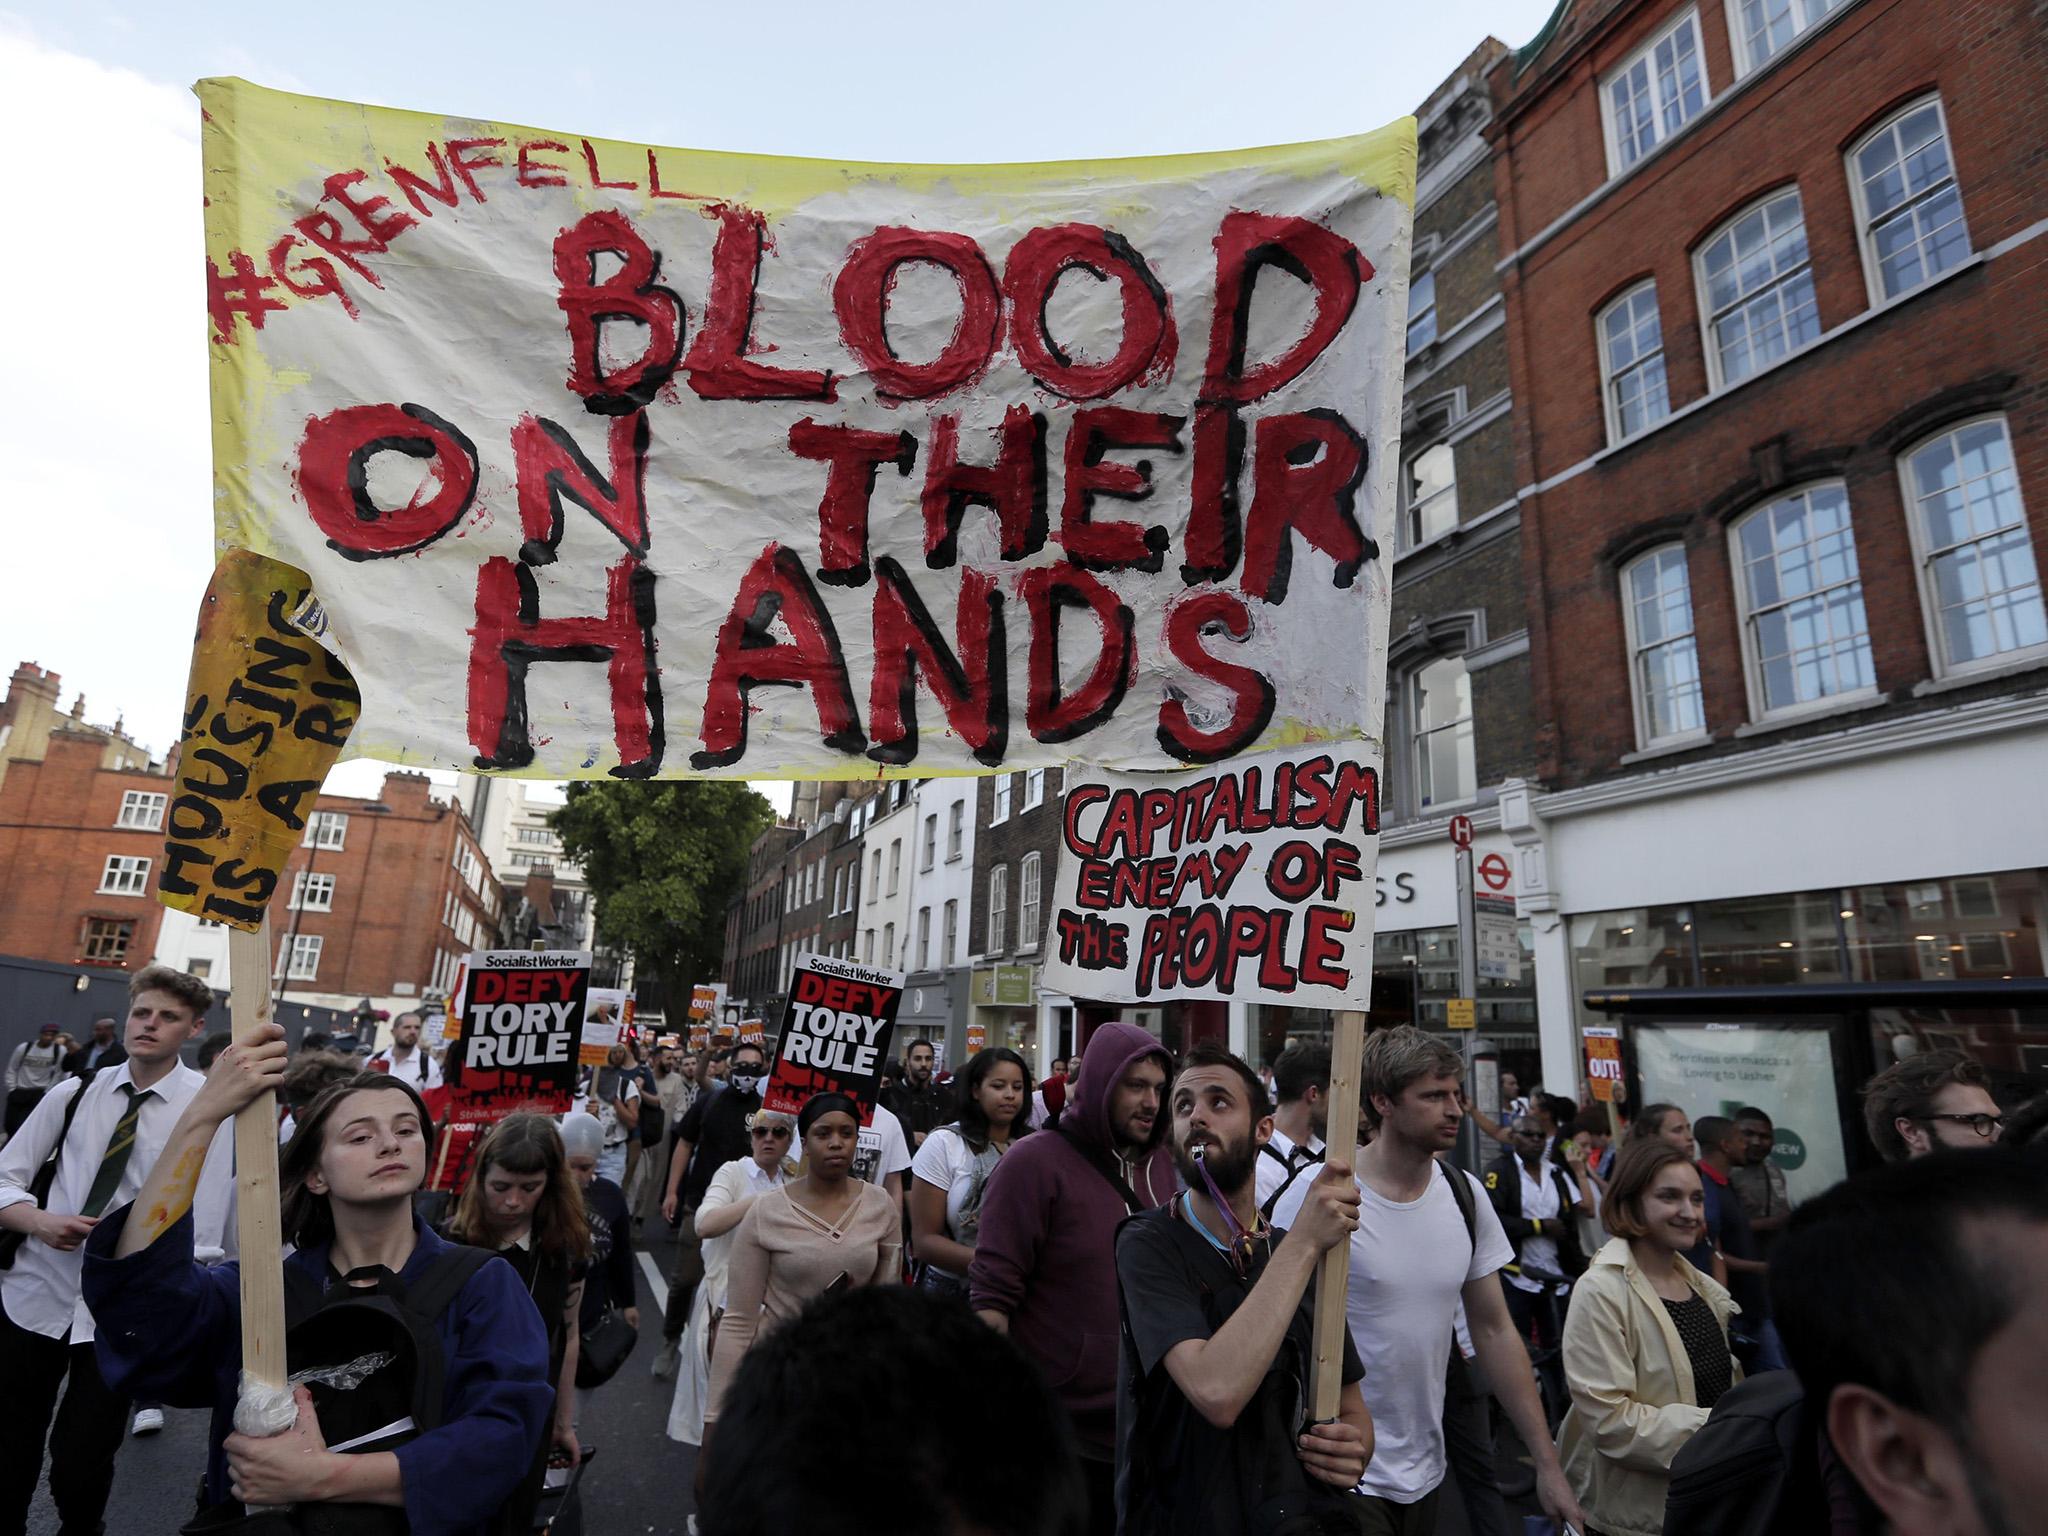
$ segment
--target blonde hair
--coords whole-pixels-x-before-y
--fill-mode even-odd
[[[1396,1099],[1411,1084],[1423,1078],[1450,1075],[1462,1077],[1464,1065],[1461,1053],[1444,1041],[1410,1025],[1400,1025],[1368,1035],[1363,1045],[1360,1069],[1361,1110],[1374,1130],[1379,1129],[1383,1118],[1372,1102],[1375,1095]]]

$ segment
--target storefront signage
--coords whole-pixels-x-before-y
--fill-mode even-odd
[[[980,1006],[1013,1007],[1031,1007],[1037,1002],[1036,967],[1025,965],[1001,965],[973,972],[974,1002]]]

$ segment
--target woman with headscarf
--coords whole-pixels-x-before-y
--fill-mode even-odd
[[[758,1196],[740,1223],[729,1263],[726,1306],[713,1348],[709,1403],[705,1411],[706,1446],[718,1405],[756,1335],[789,1320],[814,1297],[851,1286],[899,1283],[902,1240],[897,1207],[881,1186],[850,1178],[860,1126],[859,1106],[847,1095],[824,1091],[807,1100],[797,1120],[803,1148],[802,1176]]]
[[[724,1163],[714,1175],[697,1210],[697,1231],[702,1243],[704,1277],[697,1290],[688,1324],[688,1350],[681,1363],[667,1426],[668,1437],[692,1445],[702,1444],[709,1391],[712,1348],[726,1304],[730,1258],[738,1228],[759,1197],[786,1184],[797,1168],[790,1154],[797,1120],[786,1113],[756,1110],[749,1124],[750,1156]]]

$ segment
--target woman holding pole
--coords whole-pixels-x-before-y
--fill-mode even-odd
[[[83,1290],[99,1324],[99,1363],[119,1390],[215,1411],[204,1495],[212,1505],[234,1498],[254,1507],[329,1502],[400,1508],[411,1532],[441,1536],[483,1531],[515,1490],[543,1434],[550,1401],[544,1330],[513,1269],[494,1260],[477,1265],[435,1320],[444,1386],[438,1422],[389,1449],[330,1452],[306,1387],[295,1388],[296,1423],[268,1438],[231,1432],[241,1365],[242,1290],[238,1264],[200,1265],[193,1258],[190,1209],[208,1145],[220,1124],[280,1085],[286,1058],[282,1029],[268,1023],[222,1053],[181,1117],[136,1201],[101,1221],[87,1247]],[[412,1202],[429,1164],[434,1127],[416,1091],[386,1074],[367,1073],[328,1088],[307,1106],[280,1163],[283,1231],[296,1250],[283,1263],[327,1297],[338,1287],[400,1294],[445,1267],[456,1251],[413,1216]]]

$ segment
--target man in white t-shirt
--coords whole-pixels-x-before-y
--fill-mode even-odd
[[[1437,1495],[1446,1470],[1442,1417],[1455,1314],[1463,1299],[1478,1364],[1537,1462],[1537,1495],[1546,1514],[1584,1528],[1585,1517],[1562,1474],[1524,1348],[1512,1325],[1496,1274],[1514,1256],[1498,1218],[1472,1176],[1437,1159],[1457,1141],[1463,1063],[1457,1050],[1409,1025],[1369,1036],[1361,1067],[1362,1110],[1377,1136],[1355,1156],[1361,1199],[1359,1226],[1350,1241],[1349,1328],[1367,1370],[1361,1387],[1374,1424],[1375,1451],[1357,1488],[1365,1498],[1365,1530],[1372,1536],[1430,1536],[1435,1531]],[[1274,1224],[1284,1229],[1299,1211],[1312,1177],[1297,1180],[1276,1206]]]
[[[872,1123],[859,1129],[851,1177],[883,1187],[901,1210],[905,1176],[912,1166],[912,1156],[898,1116],[878,1103],[874,1106]]]
[[[1255,1195],[1260,1211],[1270,1214],[1281,1191],[1298,1180],[1302,1170],[1321,1161],[1325,1152],[1323,1135],[1327,1128],[1331,1051],[1325,1043],[1292,1044],[1271,1068],[1277,1094],[1272,1137],[1260,1149],[1255,1164]]]

